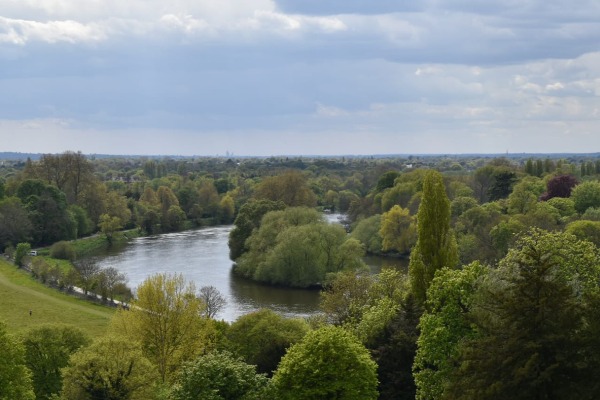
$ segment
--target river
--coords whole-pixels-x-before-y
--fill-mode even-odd
[[[203,286],[213,285],[227,299],[227,304],[216,317],[230,322],[245,314],[264,308],[268,308],[289,317],[305,317],[318,313],[319,291],[274,287],[260,284],[237,276],[232,273],[232,263],[229,258],[228,235],[233,226],[219,226],[133,239],[125,247],[106,252],[95,257],[100,267],[113,266],[128,277],[128,286],[135,288],[149,276],[159,273],[181,273],[187,281],[193,281],[198,289]],[[406,260],[386,259],[378,257],[366,257],[365,260],[375,272],[385,265],[404,269]]]

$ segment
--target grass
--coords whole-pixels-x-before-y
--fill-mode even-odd
[[[78,239],[71,242],[78,257],[83,257],[91,253],[93,253],[99,250],[108,248],[110,245],[104,234],[97,234],[87,237]],[[138,229],[133,229],[125,231],[116,232],[113,237],[113,246],[117,246],[122,245],[132,238],[139,237],[141,235]]]
[[[14,265],[4,260],[0,260],[0,319],[6,322],[9,332],[19,333],[37,325],[48,323],[65,323],[77,326],[87,333],[92,337],[97,337],[104,334],[114,313],[114,309],[84,301],[47,287],[33,279],[29,274],[22,270],[17,269]],[[28,314],[31,309],[32,315]]]

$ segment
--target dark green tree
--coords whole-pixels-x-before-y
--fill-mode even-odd
[[[263,216],[270,211],[283,210],[285,206],[284,202],[267,200],[251,200],[242,206],[234,222],[234,227],[231,232],[229,238],[230,258],[234,261],[247,250],[246,241],[255,229],[259,228]]]
[[[89,339],[80,329],[66,325],[42,325],[28,331],[23,338],[26,365],[32,373],[33,388],[37,399],[48,399],[51,395],[60,393],[62,385],[62,369],[68,365],[70,355],[89,343]]]
[[[417,216],[417,242],[410,255],[409,270],[412,291],[418,303],[424,304],[427,289],[436,271],[444,267],[454,268],[458,262],[458,254],[456,240],[450,226],[450,203],[446,194],[442,176],[439,172],[431,170],[426,173],[423,183],[423,193]]]
[[[597,284],[600,279],[600,260],[598,251],[592,243],[579,241],[569,234],[550,234],[540,230],[532,230],[522,237],[499,265],[498,269],[491,272],[478,290],[469,316],[477,334],[462,341],[457,359],[458,367],[452,373],[443,398],[454,399],[596,399],[600,394],[595,378],[599,374],[597,349],[600,344],[598,337],[589,333],[591,307],[586,307],[586,299],[598,292]]]
[[[256,365],[259,372],[271,375],[276,368],[288,348],[293,344],[301,340],[308,331],[308,325],[301,319],[287,319],[270,310],[264,309],[240,317],[232,324],[226,335],[230,343],[231,351],[240,356],[249,364]]]

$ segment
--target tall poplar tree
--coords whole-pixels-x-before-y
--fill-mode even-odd
[[[426,292],[434,276],[435,272],[443,267],[454,268],[458,262],[458,254],[456,240],[450,226],[450,203],[445,191],[442,175],[438,171],[430,170],[425,175],[423,182],[422,200],[417,215],[417,231],[418,237],[417,242],[411,253],[409,265],[409,274],[412,292],[419,303],[423,304],[426,298]]]

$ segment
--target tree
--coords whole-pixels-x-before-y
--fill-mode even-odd
[[[580,221],[574,221],[567,225],[565,232],[571,234],[575,236],[580,240],[585,240],[589,241],[593,243],[597,246],[600,246],[600,221],[578,220]]]
[[[204,316],[207,318],[214,318],[223,308],[227,302],[221,293],[213,286],[204,286],[199,290],[200,298],[204,304]]]
[[[599,371],[598,349],[600,339],[589,331],[592,314],[588,314],[596,305],[589,307],[585,304],[598,293],[597,283],[600,278],[600,254],[593,244],[579,241],[570,234],[550,233],[534,229],[521,237],[517,244],[481,284],[469,314],[469,320],[476,334],[461,341],[456,362],[458,367],[452,372],[443,398],[460,399],[541,399],[564,398],[595,399],[600,393],[600,388],[593,378]]]
[[[98,276],[100,272],[100,268],[93,259],[83,259],[76,262],[74,266],[77,272],[77,283],[81,288],[87,297],[88,292],[94,289],[98,282]]]
[[[279,175],[265,178],[256,188],[255,195],[255,199],[265,199],[273,201],[280,201],[289,206],[294,207],[303,206],[312,207],[316,205],[316,197],[314,193],[307,184],[306,180],[302,173],[297,171],[289,171]]]
[[[121,229],[123,227],[123,223],[120,218],[116,217],[112,217],[108,214],[102,214],[100,217],[99,226],[100,230],[106,237],[109,243],[112,243],[114,233]]]
[[[308,331],[308,325],[302,319],[287,319],[267,308],[242,316],[232,323],[226,334],[232,351],[243,358],[246,363],[256,365],[259,372],[271,375],[276,368],[288,348],[302,339]]]
[[[33,227],[29,219],[27,211],[23,206],[19,198],[15,197],[8,197],[0,201],[0,249],[2,249],[8,244],[12,244],[13,246],[20,242],[26,242],[31,241]]]
[[[426,173],[423,183],[423,194],[417,217],[417,242],[410,255],[409,272],[412,290],[418,303],[424,304],[427,289],[436,271],[444,267],[454,268],[458,262],[458,256],[456,240],[450,226],[450,204],[445,192],[445,189],[441,173],[431,170]]]
[[[356,268],[363,266],[361,258],[365,251],[357,240],[348,237],[342,226],[325,222],[322,215],[315,210],[302,207],[295,207],[280,211],[266,213],[259,229],[254,231],[246,243],[249,250],[238,259],[234,271],[239,274],[255,280],[277,284],[300,287],[322,284],[327,273]]]
[[[381,224],[381,214],[377,214],[370,217],[360,220],[352,230],[351,237],[360,241],[365,247],[367,253],[376,254],[381,253],[382,247],[382,238],[380,234]]]
[[[382,238],[382,251],[394,251],[400,253],[408,253],[416,240],[416,228],[410,215],[408,209],[404,209],[395,204],[389,211],[384,213],[381,217],[381,228],[379,233]]]
[[[576,177],[572,175],[558,175],[548,180],[546,187],[547,187],[546,192],[541,196],[541,200],[546,201],[557,197],[562,198],[566,198],[570,197],[573,188],[579,183]]]
[[[98,281],[103,297],[108,299],[113,303],[115,294],[117,292],[118,288],[126,284],[127,280],[126,275],[118,271],[115,267],[107,267],[99,271],[98,277]]]
[[[21,343],[13,337],[7,333],[6,324],[0,321],[0,361],[0,400],[34,400],[35,396],[32,388],[31,373],[26,366],[24,349]]]
[[[586,181],[574,187],[571,193],[571,198],[574,202],[575,209],[579,214],[583,214],[588,208],[595,208],[600,207],[600,182],[596,181]]]
[[[62,369],[67,366],[72,353],[89,344],[90,340],[81,330],[75,327],[66,325],[47,325],[39,326],[28,331],[23,338],[26,365],[32,373],[33,388],[37,399],[48,399],[54,394],[59,394],[62,387]]]
[[[31,249],[31,245],[28,243],[19,243],[16,248],[15,257],[15,264],[18,266],[22,266],[24,265],[25,257],[28,256]]]
[[[235,260],[243,254],[247,250],[246,241],[250,236],[254,230],[260,228],[262,217],[270,211],[283,210],[286,205],[282,202],[278,202],[267,200],[250,200],[241,207],[237,216],[234,222],[234,227],[230,233],[229,241],[230,255],[231,260]]]
[[[65,399],[93,400],[97,399],[114,400],[128,399],[133,400],[148,400],[156,398],[156,383],[157,377],[156,368],[143,355],[138,343],[119,337],[113,337],[109,336],[101,339],[72,355],[68,367],[64,369],[64,381],[62,395]]]
[[[343,325],[349,323],[356,323],[361,320],[364,306],[369,302],[369,290],[373,283],[373,276],[366,271],[344,271],[336,274],[334,279],[329,283],[321,293],[320,309],[324,312],[328,322],[335,325]]]
[[[419,323],[420,333],[417,342],[417,349],[413,367],[413,372],[417,390],[416,399],[439,399],[444,398],[444,389],[448,384],[452,371],[458,367],[456,361],[459,343],[464,339],[475,334],[468,318],[468,313],[472,306],[476,286],[479,280],[488,273],[488,269],[476,261],[459,270],[444,268],[436,272],[435,276],[428,290],[426,310],[421,317]]]
[[[157,366],[160,378],[164,382],[171,378],[182,362],[194,358],[202,349],[203,319],[200,315],[204,312],[202,302],[197,298],[194,284],[186,282],[181,274],[157,274],[147,278],[137,289],[137,299],[133,301],[130,311],[120,311],[113,321],[113,329],[141,343],[144,355]]]
[[[327,326],[317,330],[309,332],[302,341],[291,347],[283,358],[271,381],[272,388],[275,394],[274,398],[299,400],[306,399],[326,398],[345,399],[374,399],[378,398],[377,387],[377,365],[371,358],[367,349],[350,333],[339,327]]]
[[[381,175],[378,181],[375,189],[377,192],[381,192],[386,189],[394,186],[395,179],[401,174],[397,171],[388,171]]]
[[[209,400],[247,400],[260,399],[268,381],[264,375],[256,373],[254,366],[244,363],[241,359],[237,359],[227,352],[213,352],[200,356],[196,360],[185,365],[179,374],[170,395],[171,400],[194,400],[198,399]]]
[[[510,167],[500,166],[502,167],[496,167],[492,175],[492,182],[488,189],[488,200],[493,201],[501,199],[508,197],[512,190],[513,185],[517,179],[516,174]]]

